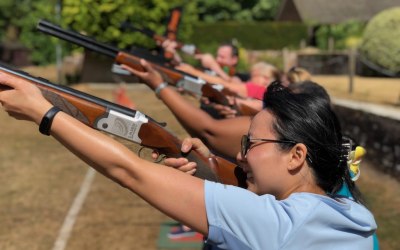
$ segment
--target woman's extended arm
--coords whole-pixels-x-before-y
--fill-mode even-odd
[[[146,161],[140,158],[124,146],[107,136],[86,126],[77,120],[60,111],[55,117],[51,129],[51,135],[55,138],[69,150],[99,172],[140,196],[159,210],[204,234],[208,235],[208,228],[204,197],[204,181],[171,168],[164,167],[160,165]],[[0,83],[9,86],[13,89],[0,92],[0,102],[5,110],[12,116],[18,119],[29,120],[39,124],[43,116],[52,106],[48,101],[44,99],[37,87],[24,80],[0,74]]]
[[[194,106],[183,97],[174,89],[170,87],[166,87],[160,91],[159,98],[165,103],[182,125],[193,137],[197,137],[204,141],[214,151],[219,154],[230,157],[235,158],[238,151],[240,151],[240,142],[242,134],[247,134],[250,124],[251,118],[246,116],[237,117],[230,119],[216,120],[204,111]],[[163,80],[160,75],[143,60],[141,62],[148,72],[139,72],[134,70],[128,66],[123,66],[128,70],[142,78],[148,84],[150,88],[155,89],[160,85]]]

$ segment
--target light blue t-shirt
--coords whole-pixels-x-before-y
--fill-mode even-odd
[[[372,214],[363,206],[348,199],[342,199],[338,201],[328,197],[309,193],[294,193],[284,200],[278,201],[271,195],[264,195],[260,196],[241,188],[205,181],[205,199],[209,228],[208,243],[214,244],[223,249],[258,249],[262,250],[275,249],[373,249],[372,235],[377,228]]]

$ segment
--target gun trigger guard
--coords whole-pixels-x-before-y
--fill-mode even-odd
[[[166,155],[160,154],[157,159],[156,159],[152,162],[156,163],[160,163],[165,157],[166,159]],[[138,153],[137,153],[140,158],[142,158],[141,155],[142,150],[147,147],[142,146],[138,151]]]
[[[139,152],[137,153],[140,158],[142,158],[141,155],[142,150],[146,147],[141,146],[143,147],[139,147],[141,148],[137,151]]]
[[[152,162],[156,163],[159,163],[164,159],[166,158],[166,155],[162,155],[164,154],[160,155],[159,155],[157,159]]]

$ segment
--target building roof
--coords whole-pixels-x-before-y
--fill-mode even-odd
[[[393,7],[400,7],[400,0],[282,0],[281,4],[276,17],[276,21],[290,21],[320,24],[332,24],[339,23],[350,20],[367,21],[379,12],[385,9]]]

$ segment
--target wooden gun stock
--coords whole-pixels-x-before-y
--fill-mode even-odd
[[[220,157],[214,156],[209,158],[209,164],[212,168],[215,173],[220,177],[220,182],[224,184],[238,186],[238,187],[247,188],[247,184],[246,182],[247,176],[245,172],[238,166]]]
[[[171,84],[175,85],[179,84],[178,83],[183,77],[182,73],[179,72],[173,69],[160,65],[151,62],[147,62],[161,74],[164,80]],[[119,52],[115,58],[115,61],[120,64],[125,64],[139,71],[143,72],[146,70],[141,66],[140,61],[141,58],[131,54],[124,52]]]

